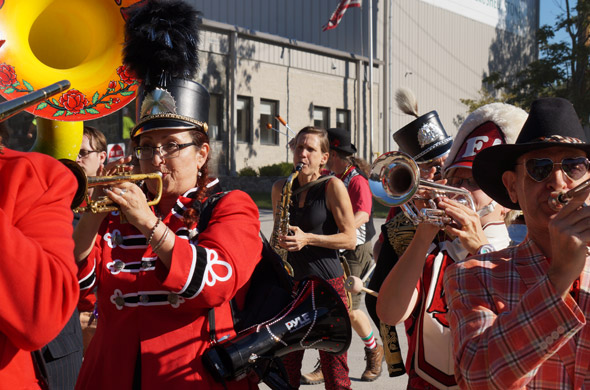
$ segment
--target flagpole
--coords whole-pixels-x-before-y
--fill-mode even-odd
[[[370,138],[369,151],[370,155],[368,159],[369,162],[372,162],[373,158],[373,93],[373,21],[372,0],[369,0],[369,94],[369,106],[370,128]]]

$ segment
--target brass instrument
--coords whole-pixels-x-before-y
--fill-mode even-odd
[[[434,199],[442,196],[451,198],[475,210],[474,202],[469,191],[421,179],[417,163],[408,155],[400,151],[392,151],[379,156],[371,166],[369,178],[370,189],[375,199],[387,207],[399,206],[412,223],[416,225],[422,222],[429,222],[442,227],[450,223],[451,219],[447,217],[444,211],[437,208]],[[424,200],[429,207],[418,209],[413,200]]]
[[[590,178],[577,186],[567,191],[563,192],[552,192],[548,200],[549,205],[553,210],[558,211],[579,193],[587,190],[590,186]]]
[[[287,179],[282,189],[281,198],[279,201],[274,219],[274,224],[272,234],[270,240],[270,245],[277,253],[282,258],[284,266],[290,276],[294,275],[292,267],[287,261],[288,251],[279,245],[279,237],[282,236],[287,235],[289,232],[288,228],[290,215],[289,212],[289,208],[291,204],[292,186],[294,181],[297,177],[303,166],[300,162],[295,168],[294,171]]]
[[[124,174],[109,176],[91,176],[87,178],[87,182],[85,190],[86,195],[85,200],[86,205],[77,207],[73,211],[76,213],[82,213],[87,212],[98,213],[118,211],[119,207],[108,196],[102,196],[95,200],[90,199],[88,195],[88,189],[100,186],[107,186],[118,183],[125,182],[137,182],[151,179],[156,180],[158,184],[156,197],[147,203],[151,206],[156,204],[160,201],[162,193],[162,174],[159,172],[152,172],[154,173],[140,174]]]
[[[26,109],[32,105],[47,99],[52,96],[69,88],[71,83],[67,80],[60,81],[12,100],[8,100],[0,104],[0,121],[4,121]]]
[[[44,99],[26,108],[29,113],[46,119],[64,121],[87,121],[108,115],[120,109],[133,100],[138,83],[122,63],[121,47],[124,41],[124,30],[126,10],[140,0],[103,0],[87,1],[65,0],[30,0],[26,1],[0,1],[0,30],[2,34],[2,62],[7,73],[0,94],[8,100],[12,100],[47,85],[49,81],[62,80],[66,74],[72,88],[53,99]]]

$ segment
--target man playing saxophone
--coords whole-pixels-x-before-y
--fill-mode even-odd
[[[329,142],[326,130],[307,126],[299,132],[295,139],[294,165],[303,164],[302,168],[293,184],[292,201],[290,209],[289,230],[292,234],[279,236],[280,247],[288,250],[288,261],[293,268],[295,282],[299,281],[309,276],[318,276],[328,281],[338,292],[346,304],[346,297],[343,281],[343,273],[338,254],[339,249],[354,249],[356,242],[356,236],[351,202],[343,182],[332,176],[322,176],[321,171],[329,157]],[[320,351],[320,359],[327,389],[350,389],[350,381],[348,377],[347,354],[336,356]],[[290,385],[298,389],[300,382],[303,350],[286,355],[282,359],[288,374]],[[280,202],[285,178],[274,183],[272,190],[272,201],[275,213]]]
[[[437,198],[437,205],[453,221],[441,229],[434,220],[420,223],[412,240],[402,256],[382,284],[377,302],[377,312],[381,320],[389,324],[396,324],[406,320],[406,328],[414,328],[408,343],[407,369],[409,377],[408,388],[417,389],[443,389],[456,388],[452,363],[450,330],[446,316],[447,308],[441,279],[447,266],[463,259],[469,255],[507,246],[510,240],[503,219],[504,208],[496,205],[474,182],[471,172],[473,158],[483,150],[495,144],[513,142],[527,114],[516,107],[500,103],[494,103],[482,107],[470,114],[459,130],[443,169],[443,173],[448,186],[465,189],[471,193],[475,210],[450,198]]]

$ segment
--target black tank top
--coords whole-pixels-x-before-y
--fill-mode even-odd
[[[300,208],[299,203],[300,194],[294,195],[292,199],[292,203],[289,210],[290,214],[290,225],[298,227],[306,233],[310,233],[326,235],[336,234],[338,229],[333,216],[327,207],[325,195],[329,179],[311,187],[307,193],[304,206]],[[306,277],[312,275],[327,279],[334,279],[343,275],[343,270],[339,259],[337,250],[322,247],[307,245],[298,252],[288,252],[288,261],[293,266],[295,280],[301,280]],[[299,182],[295,181],[293,191],[300,187]]]

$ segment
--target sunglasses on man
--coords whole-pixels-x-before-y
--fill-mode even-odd
[[[577,157],[575,158],[565,158],[560,162],[554,162],[549,158],[533,158],[528,160],[523,164],[516,164],[519,165],[524,165],[527,173],[531,179],[537,182],[542,182],[548,178],[556,167],[559,167],[566,176],[573,180],[579,180],[587,173],[590,166],[590,161],[584,157]]]

